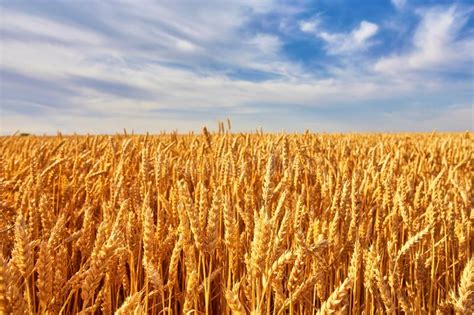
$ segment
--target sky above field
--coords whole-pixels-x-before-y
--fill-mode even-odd
[[[17,1],[0,0],[0,93],[1,111],[0,132],[5,135],[15,131],[39,133],[114,133],[123,131],[146,132],[199,130],[205,125],[215,130],[217,120],[232,119],[234,131],[249,131],[261,127],[266,131],[318,131],[337,132],[360,131],[392,131],[473,130],[474,68],[474,7],[470,1],[371,0],[261,1],[242,0],[174,1]]]

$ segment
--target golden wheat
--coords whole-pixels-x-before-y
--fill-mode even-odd
[[[0,137],[0,314],[50,313],[161,314],[324,314],[336,313],[367,314],[472,313],[474,306],[473,269],[471,141],[472,134],[353,134],[349,135],[293,134],[231,134],[221,122],[217,134],[204,129],[202,135],[178,134],[145,135],[25,137]]]

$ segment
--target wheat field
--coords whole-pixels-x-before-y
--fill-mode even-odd
[[[211,133],[205,128],[201,134],[120,135],[108,136],[9,136],[0,138],[0,314],[396,314],[471,314],[474,310],[474,273],[472,215],[472,133],[392,134],[267,134],[260,132],[245,134],[232,133],[221,126],[219,132]]]

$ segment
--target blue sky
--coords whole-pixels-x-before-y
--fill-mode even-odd
[[[364,131],[396,131],[473,130],[474,56],[474,7],[470,1],[374,0],[259,1],[243,0],[173,1],[17,1],[0,0],[0,98],[1,110],[0,133],[7,134],[16,131],[39,133],[116,133],[124,129],[144,132],[200,130],[204,124],[214,129],[217,120],[231,118],[235,131],[248,131],[261,127],[266,131],[302,131],[307,130],[333,132]]]

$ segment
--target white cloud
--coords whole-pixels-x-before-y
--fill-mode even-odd
[[[314,19],[312,20],[300,22],[299,26],[301,31],[312,34],[326,42],[326,49],[329,54],[337,55],[353,53],[366,50],[373,44],[370,40],[377,33],[379,28],[378,25],[364,20],[355,28],[349,33],[332,33],[323,30],[320,26],[321,23],[319,19]]]
[[[468,11],[455,6],[447,7],[436,7],[418,11],[421,20],[417,27],[412,40],[412,49],[405,53],[382,58],[375,64],[374,69],[380,72],[390,74],[396,74],[413,71],[427,70],[436,71],[443,70],[447,68],[459,68],[468,63],[473,61],[472,51],[474,50],[474,41],[472,37],[462,38],[458,38],[459,31],[466,23],[469,15]]]
[[[346,78],[318,79],[289,72],[290,78],[278,79],[262,82],[253,82],[241,80],[232,80],[222,75],[212,75],[204,76],[182,69],[172,68],[157,64],[150,64],[137,68],[104,64],[87,63],[83,58],[84,52],[73,47],[59,49],[48,44],[35,44],[34,54],[30,44],[6,41],[4,45],[5,51],[2,62],[18,72],[30,74],[63,85],[75,91],[68,104],[85,113],[92,109],[104,113],[119,113],[125,115],[135,113],[137,109],[146,110],[165,108],[184,109],[197,109],[212,106],[227,108],[238,108],[248,103],[277,104],[292,104],[306,106],[322,106],[381,98],[414,88],[408,84],[392,86],[393,94],[383,90],[382,85],[374,80],[362,80]],[[108,95],[90,88],[77,87],[66,80],[69,75],[93,78],[99,80],[115,82],[136,87],[149,92],[154,96],[153,101],[145,100],[125,99],[120,96]],[[274,53],[279,46],[276,40],[262,36],[256,41],[266,53]],[[276,63],[273,68],[281,67],[281,72],[285,71],[285,65]],[[98,51],[88,51],[89,54],[98,54],[104,52]]]
[[[318,18],[316,18],[311,20],[305,21],[301,21],[299,24],[301,32],[302,31],[308,33],[317,33],[317,29],[320,25],[321,24],[321,20]]]
[[[404,8],[406,4],[407,0],[391,0],[392,4],[398,9],[399,9],[399,10]]]
[[[258,34],[250,40],[250,43],[254,44],[262,53],[267,54],[276,54],[281,48],[282,44],[278,37],[276,36],[265,34]]]
[[[366,21],[362,21],[357,29],[356,29],[351,33],[355,43],[362,44],[367,40],[376,34],[378,30],[378,26],[375,24]]]

